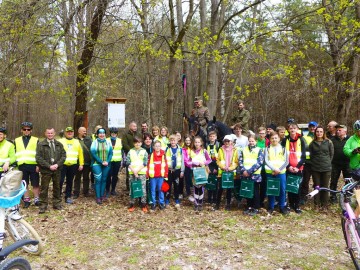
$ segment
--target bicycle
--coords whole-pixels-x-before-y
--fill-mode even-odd
[[[34,246],[38,244],[38,241],[34,240],[24,239],[26,240],[21,240],[16,242],[11,245],[6,247],[0,251],[0,269],[3,270],[31,270],[31,268],[30,264],[25,258],[21,257],[16,257],[8,259],[7,258],[12,252],[19,248],[23,247],[27,245],[34,245]]]
[[[0,250],[2,247],[3,242],[7,235],[5,233],[5,229],[10,235],[13,240],[16,241],[27,239],[35,240],[38,242],[35,244],[30,244],[22,245],[23,250],[29,253],[36,255],[40,255],[44,249],[43,244],[40,237],[33,227],[27,222],[23,219],[19,212],[18,206],[20,202],[22,196],[26,190],[26,185],[25,181],[22,181],[21,189],[14,191],[17,193],[13,196],[5,196],[7,197],[0,196]],[[1,174],[1,181],[6,174],[6,173]]]
[[[342,189],[338,191],[327,188],[317,186],[314,191],[311,192],[307,195],[311,198],[317,194],[321,191],[327,191],[336,194],[340,194],[339,199],[340,206],[342,210],[341,224],[344,237],[347,247],[347,249],[350,255],[354,265],[357,270],[360,270],[360,218],[355,215],[353,208],[356,204],[357,209],[360,205],[356,202],[360,200],[360,192],[358,195],[354,190],[358,186],[360,186],[360,181],[357,181],[352,178],[345,178],[345,184]],[[354,192],[356,197],[356,201],[354,201]],[[359,212],[359,209],[354,210]]]

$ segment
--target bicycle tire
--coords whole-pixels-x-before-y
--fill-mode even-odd
[[[0,270],[31,270],[31,266],[29,262],[24,258],[20,257],[15,257],[13,258],[7,259],[0,263]]]
[[[347,249],[350,255],[356,270],[360,270],[360,249],[356,246],[356,242],[355,241],[356,238],[355,234],[358,234],[356,228],[352,228],[353,224],[348,221],[345,217],[341,217],[341,224],[344,237],[347,247]]]
[[[35,255],[39,255],[43,252],[44,248],[43,244],[40,237],[33,227],[27,222],[23,219],[16,220],[10,219],[8,219],[6,223],[6,228],[8,231],[13,240],[16,241],[23,239],[33,239],[38,241],[39,243],[36,245],[27,245],[22,247],[23,250],[31,254]]]

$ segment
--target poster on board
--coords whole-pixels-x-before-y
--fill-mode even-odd
[[[109,103],[108,106],[108,127],[114,127],[121,128],[125,128],[125,104],[117,104]]]

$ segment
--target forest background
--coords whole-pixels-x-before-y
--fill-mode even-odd
[[[21,121],[34,122],[35,134],[42,134],[46,127],[52,126],[59,130],[71,125],[76,128],[87,123],[91,131],[96,124],[107,125],[107,104],[104,100],[109,97],[126,97],[126,122],[133,120],[138,122],[147,121],[149,125],[166,125],[172,130],[181,129],[183,112],[191,112],[194,96],[202,95],[211,115],[216,115],[219,120],[229,123],[236,106],[236,99],[243,99],[252,116],[250,124],[251,129],[269,123],[284,124],[289,116],[300,122],[317,121],[324,124],[333,118],[340,123],[350,125],[359,115],[359,101],[360,1],[336,0],[309,1],[297,0],[244,0],[165,0],[66,0],[13,0],[0,2],[0,77],[1,97],[0,118],[9,131],[9,138],[18,135]],[[186,89],[183,85],[186,76]]]

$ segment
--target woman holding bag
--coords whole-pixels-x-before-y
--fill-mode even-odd
[[[220,207],[221,199],[223,190],[222,183],[222,176],[224,172],[229,173],[234,173],[238,165],[238,156],[237,149],[232,143],[232,139],[233,139],[231,135],[226,135],[223,140],[224,145],[219,149],[217,162],[218,168],[218,191],[216,203],[214,210],[218,210]],[[231,195],[232,189],[228,187],[226,197],[226,203],[225,210],[229,211],[230,209]]]
[[[185,165],[192,168],[194,171],[198,168],[203,168],[207,170],[208,170],[207,166],[211,161],[211,159],[207,151],[204,149],[203,144],[201,137],[197,136],[194,139],[194,144],[193,148],[189,151],[188,155],[184,155],[185,161]],[[204,185],[206,184],[195,184],[196,180],[194,179],[193,178],[194,188],[194,207],[195,211],[200,211],[202,210],[202,206],[204,194]]]

